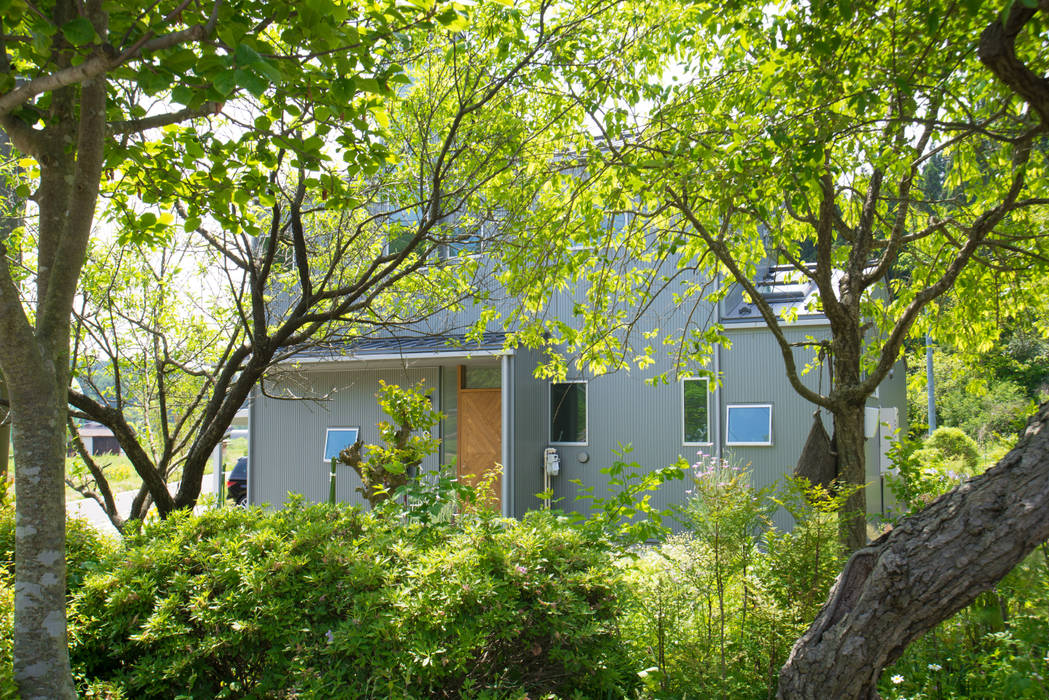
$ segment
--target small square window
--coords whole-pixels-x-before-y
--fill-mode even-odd
[[[683,445],[705,445],[710,444],[709,414],[709,391],[708,380],[704,378],[686,378],[682,382]]]
[[[337,458],[342,450],[352,445],[357,441],[359,433],[359,428],[354,427],[352,428],[327,428],[326,435],[324,453],[324,461],[329,463],[331,459]]]
[[[583,381],[551,383],[551,442],[557,444],[587,444],[587,384]]]
[[[772,446],[771,415],[772,406],[768,404],[746,404],[744,405],[731,405],[727,407],[727,427],[726,444],[744,446]]]

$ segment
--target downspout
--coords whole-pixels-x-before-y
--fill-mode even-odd
[[[722,462],[723,456],[721,423],[722,409],[721,356],[722,342],[717,342],[714,347],[713,366],[714,375],[716,380],[714,395],[715,410],[714,415],[714,440],[715,454],[718,464]],[[722,300],[717,300],[717,321],[722,321]],[[720,289],[720,273],[715,273],[715,285]]]
[[[721,353],[722,347],[720,342],[715,345],[713,361],[713,370],[717,383],[715,384],[714,397],[715,411],[713,412],[714,416],[715,453],[717,461],[720,464],[723,458],[722,449],[722,437],[721,426],[722,404],[721,367]]]
[[[935,392],[934,367],[933,358],[934,352],[930,334],[926,333],[925,339],[926,343],[926,368],[927,388],[928,434],[931,435],[937,428]]]
[[[257,424],[258,419],[255,405],[260,394],[259,385],[256,385],[249,394],[247,402],[249,413],[248,425],[249,429],[248,442],[246,492],[246,504],[255,506],[255,490],[254,483],[257,478],[259,463],[257,456],[260,452],[255,448],[260,434]]]
[[[511,503],[512,495],[511,483],[513,476],[513,472],[511,460],[512,430],[511,423],[512,405],[511,358],[509,354],[502,354],[501,359],[501,448],[502,476],[501,485],[502,515],[510,518],[512,511]]]

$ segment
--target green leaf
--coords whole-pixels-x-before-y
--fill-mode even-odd
[[[281,71],[271,63],[260,58],[260,60],[253,64],[254,70],[260,75],[264,77],[272,83],[279,83],[283,78]]]
[[[201,223],[201,219],[198,217],[188,217],[184,222],[184,228],[186,232],[192,232],[196,230],[200,227]]]
[[[226,71],[215,76],[213,83],[215,89],[223,96],[229,96],[237,88],[237,76],[236,71]]]
[[[184,85],[177,85],[172,91],[172,100],[177,103],[184,105],[188,105],[192,103],[196,92],[191,87]]]
[[[238,84],[250,92],[253,96],[258,97],[265,93],[269,85],[268,81],[252,72],[239,68],[234,72]]]
[[[466,17],[462,16],[452,8],[448,8],[437,16],[437,21],[448,30],[453,32],[464,31],[469,27],[469,23]]]
[[[234,57],[238,66],[253,66],[262,61],[262,57],[252,48],[246,44],[238,44],[235,50]]]
[[[82,46],[90,43],[95,40],[96,36],[94,28],[90,22],[86,18],[80,17],[69,22],[62,26],[61,30],[63,35],[69,42],[75,46]]]

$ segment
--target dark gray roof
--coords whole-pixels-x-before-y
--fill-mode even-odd
[[[396,355],[437,354],[441,353],[456,354],[475,351],[492,351],[501,349],[504,345],[506,334],[502,332],[485,332],[478,338],[468,338],[461,334],[392,336],[358,338],[338,347],[312,349],[299,354],[300,357],[325,358],[335,360],[344,358],[363,357],[378,355]]]

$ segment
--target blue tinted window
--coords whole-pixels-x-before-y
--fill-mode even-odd
[[[327,461],[337,457],[342,450],[356,442],[359,432],[359,428],[327,428],[324,452],[324,460]]]
[[[747,444],[772,445],[771,422],[771,405],[737,405],[728,407],[727,424],[727,444]]]

